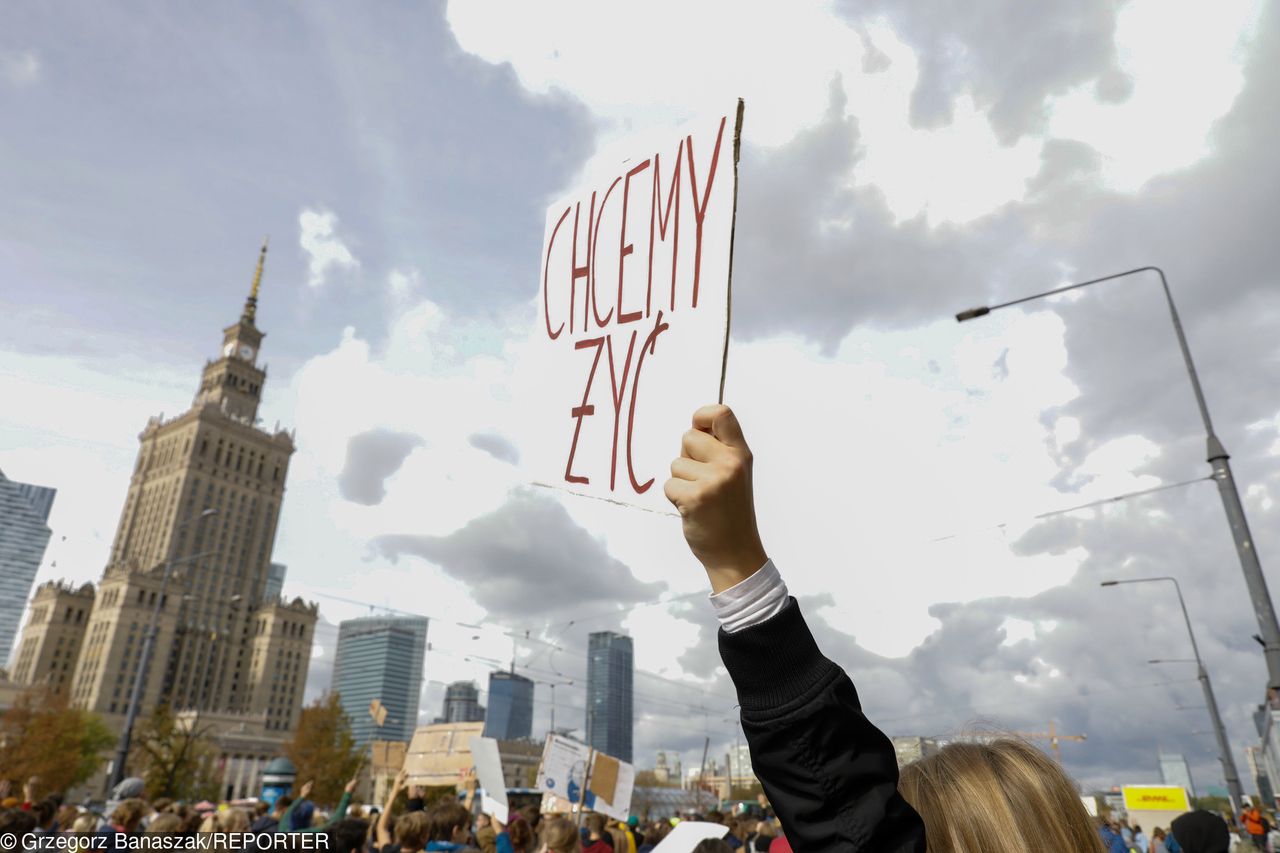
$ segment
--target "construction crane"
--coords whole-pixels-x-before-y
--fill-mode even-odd
[[[1083,742],[1087,740],[1087,735],[1073,735],[1061,734],[1057,732],[1055,722],[1050,719],[1047,732],[1010,732],[1009,734],[1029,740],[1047,740],[1051,745],[1055,759],[1060,766],[1062,762],[1060,741]]]
[[[1048,731],[966,731],[957,736],[956,740],[977,740],[977,742],[987,742],[1008,736],[1012,736],[1026,740],[1047,740],[1053,750],[1053,757],[1061,766],[1062,760],[1061,740],[1074,740],[1074,742],[1082,742],[1089,739],[1087,735],[1070,735],[1060,734],[1056,724],[1051,719],[1048,723]]]

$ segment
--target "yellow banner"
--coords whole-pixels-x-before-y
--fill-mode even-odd
[[[1190,806],[1185,789],[1177,786],[1123,786],[1122,791],[1125,808],[1129,811],[1190,811]]]

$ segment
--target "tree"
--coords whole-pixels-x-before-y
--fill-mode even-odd
[[[36,775],[44,792],[63,792],[89,779],[101,766],[104,752],[114,744],[115,738],[107,726],[96,713],[68,707],[66,694],[38,684],[23,691],[0,719],[0,774],[11,780],[24,780]]]
[[[327,805],[336,803],[340,797],[346,782],[356,774],[362,762],[362,755],[352,735],[349,721],[341,706],[339,695],[333,691],[303,709],[293,739],[284,747],[285,756],[295,765],[298,783],[314,780],[313,798],[316,802]]]
[[[131,753],[131,763],[144,780],[149,799],[161,798],[214,799],[218,797],[218,782],[214,769],[217,756],[216,748],[208,736],[210,727],[199,727],[198,718],[190,723],[176,719],[168,705],[159,705],[144,728],[136,734]]]

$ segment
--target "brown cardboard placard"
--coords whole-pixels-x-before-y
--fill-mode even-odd
[[[588,787],[590,792],[608,802],[612,802],[615,799],[619,769],[619,760],[604,753],[597,752],[591,771],[590,781]]]

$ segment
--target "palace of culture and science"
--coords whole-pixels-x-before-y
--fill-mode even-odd
[[[268,372],[258,361],[264,333],[256,326],[257,299],[266,251],[264,244],[242,315],[224,330],[216,359],[206,362],[191,408],[174,418],[152,417],[141,432],[139,451],[106,568],[97,587],[51,582],[38,586],[14,661],[13,679],[20,684],[43,684],[65,693],[72,706],[98,712],[117,732],[122,727],[148,626],[157,601],[160,605],[157,637],[140,708],[140,723],[161,703],[167,703],[182,720],[198,717],[202,728],[212,728],[222,756],[225,795],[242,796],[251,791],[262,768],[291,736],[299,717],[317,615],[316,605],[281,598],[271,559],[294,441],[289,431],[261,429],[256,418]],[[162,593],[166,563],[171,573]]]

